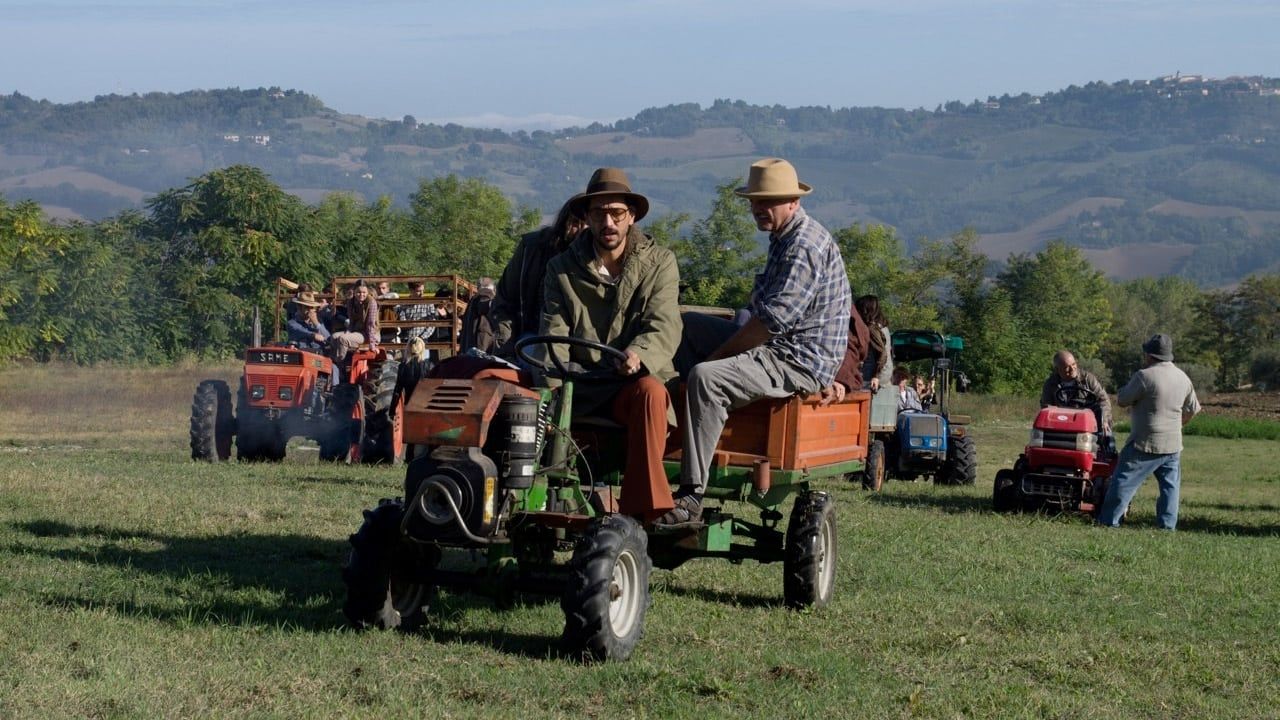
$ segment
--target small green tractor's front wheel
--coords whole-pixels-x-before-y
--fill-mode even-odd
[[[232,439],[235,429],[235,419],[233,415],[229,388],[226,382],[219,380],[205,380],[199,384],[194,396],[191,410],[190,429],[191,456],[193,460],[208,461],[224,461],[230,458]]]
[[[569,566],[570,575],[560,603],[566,619],[561,643],[568,654],[589,661],[624,660],[629,657],[643,634],[645,617],[650,602],[649,579],[653,565],[647,551],[648,538],[638,523],[627,516],[609,515],[591,525],[576,546]]]
[[[873,492],[880,492],[886,478],[885,455],[885,447],[882,440],[873,440],[868,449],[864,470],[861,476],[861,481],[863,489]]]
[[[831,600],[834,590],[837,547],[834,500],[825,492],[806,491],[798,495],[793,506],[786,534],[784,553],[784,602],[787,607],[795,609],[824,606]]]
[[[351,549],[347,566],[343,569],[342,577],[348,591],[343,611],[349,623],[355,628],[410,629],[420,625],[435,587],[426,579],[439,561],[438,551],[434,547],[401,541],[399,529],[404,510],[402,503],[397,500],[383,500],[377,508],[365,511],[365,519],[359,530],[350,537]]]

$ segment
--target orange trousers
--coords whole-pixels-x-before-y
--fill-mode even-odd
[[[613,420],[627,427],[626,456],[619,512],[649,523],[674,507],[670,484],[662,463],[668,430],[667,419],[670,397],[665,386],[652,376],[645,376],[624,385],[615,396],[612,405]]]

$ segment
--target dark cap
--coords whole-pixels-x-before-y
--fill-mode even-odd
[[[1153,336],[1147,341],[1142,346],[1144,353],[1158,360],[1162,361],[1171,362],[1173,358],[1172,342],[1169,336],[1162,333]]]

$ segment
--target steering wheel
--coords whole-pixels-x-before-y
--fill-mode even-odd
[[[586,369],[576,362],[563,362],[554,354],[552,346],[557,345],[575,346],[598,351],[621,362],[626,360],[626,354],[611,346],[595,341],[576,337],[547,335],[527,337],[518,341],[515,346],[515,350],[520,359],[543,372],[550,377],[563,380],[595,382],[614,380],[623,380],[627,377],[620,375],[612,368],[602,368]],[[532,356],[527,350],[534,346],[544,347],[550,362]]]
[[[1086,409],[1100,406],[1100,399],[1097,394],[1082,384],[1076,383],[1074,387],[1060,386],[1056,389],[1054,398],[1055,404],[1062,407]]]

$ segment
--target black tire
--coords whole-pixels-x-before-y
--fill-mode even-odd
[[[412,629],[421,624],[436,586],[427,579],[439,560],[439,551],[435,547],[402,540],[399,530],[404,511],[402,503],[397,500],[383,500],[376,509],[365,511],[363,523],[357,533],[350,536],[351,549],[348,561],[341,574],[348,593],[342,610],[351,626],[360,629]]]
[[[190,425],[190,436],[191,456],[193,460],[217,462],[229,460],[232,440],[235,431],[235,419],[233,415],[229,388],[226,382],[219,380],[205,380],[198,385],[192,402]]]
[[[834,500],[825,492],[806,491],[798,495],[793,505],[786,535],[784,555],[784,604],[793,609],[822,608],[831,600],[834,590],[837,555],[837,537]]]
[[[320,460],[330,462],[345,462],[348,458],[352,445],[363,442],[363,421],[352,417],[354,410],[362,401],[362,394],[359,387],[351,384],[340,384],[334,389],[322,432],[319,438]]]
[[[937,483],[947,485],[975,485],[977,475],[977,452],[972,437],[965,435],[950,438],[946,461],[937,476]]]
[[[998,512],[1014,512],[1021,509],[1022,503],[1019,493],[1016,471],[1009,469],[1002,469],[996,473],[993,485],[993,509]]]
[[[873,492],[880,492],[886,479],[886,460],[884,443],[880,440],[873,440],[868,449],[864,470],[861,474],[861,482],[863,489]]]
[[[394,440],[396,427],[400,419],[392,415],[391,402],[400,364],[397,360],[389,357],[382,363],[369,391],[364,397],[365,430],[361,446],[360,461],[365,464],[397,464],[400,459]]]
[[[560,603],[566,619],[561,643],[568,654],[589,661],[626,660],[643,635],[645,615],[650,603],[649,580],[653,564],[647,552],[647,536],[636,521],[626,516],[609,515],[593,523],[576,546],[569,566],[570,574]]]

